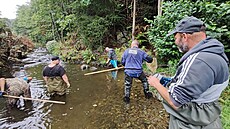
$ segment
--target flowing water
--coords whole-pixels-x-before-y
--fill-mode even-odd
[[[42,70],[44,66],[48,64],[48,59],[50,55],[42,51],[43,52],[35,52],[29,57],[31,58],[40,59],[37,61],[32,61],[28,59],[27,61],[33,63],[25,65],[26,71],[28,75],[34,77],[30,83],[31,97],[35,99],[48,99],[65,102],[65,104],[60,104],[46,103],[39,101],[30,101],[22,102],[23,107],[17,108],[8,108],[5,102],[5,98],[0,98],[0,129],[70,129],[115,128],[148,128],[165,129],[167,126],[167,115],[159,102],[155,99],[146,100],[142,92],[141,83],[134,81],[131,98],[131,103],[128,105],[124,104],[122,100],[123,94],[123,79],[124,77],[122,69],[118,71],[116,79],[112,78],[111,72],[107,72],[93,75],[84,76],[85,73],[92,72],[88,70],[81,71],[80,65],[74,64],[66,64],[62,62],[62,64],[65,68],[71,84],[71,87],[65,96],[56,96],[53,98],[49,98],[46,94],[46,90],[42,75]],[[102,70],[100,67],[98,70]]]

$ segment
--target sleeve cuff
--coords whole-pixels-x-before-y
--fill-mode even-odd
[[[181,105],[181,104],[174,100],[170,93],[169,92],[170,99],[172,102],[176,107],[180,107]]]

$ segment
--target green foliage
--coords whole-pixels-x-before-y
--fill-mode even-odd
[[[229,109],[230,105],[230,83],[229,83],[227,88],[226,88],[222,94],[220,99],[222,103],[221,102],[222,106],[222,109],[221,118],[223,126],[224,129],[226,129],[230,128],[230,115],[229,117],[230,111],[230,107]],[[230,80],[230,77],[229,78]]]
[[[108,26],[109,24],[106,18],[99,17],[81,16],[78,20],[79,25],[78,26],[80,29],[81,30],[80,37],[85,45],[86,46],[88,46],[88,48],[94,50],[99,47],[102,46],[102,41],[106,32],[108,31]]]
[[[176,72],[178,61],[179,60],[172,60],[174,61],[170,61],[169,60],[168,65],[167,75],[173,76]]]
[[[122,55],[124,52],[126,48],[127,47],[121,46],[123,47],[115,48],[115,51],[117,56],[117,60],[119,60],[120,61],[122,57]]]
[[[0,18],[0,28],[2,29],[6,27],[6,23],[4,19],[2,18]]]
[[[60,49],[60,45],[62,45],[58,42],[54,40],[50,41],[48,41],[46,45],[47,50],[51,53],[55,55],[59,55],[57,51],[61,50]]]
[[[96,59],[96,57],[94,53],[89,49],[85,49],[87,50],[81,51],[81,54],[83,59],[87,64]]]
[[[145,19],[151,24],[151,28],[147,31],[149,40],[156,49],[157,53],[158,60],[166,64],[169,61],[177,60],[182,56],[177,49],[177,47],[174,43],[174,41],[173,36],[167,37],[166,36],[166,35],[169,31],[174,29],[179,20],[180,20],[186,16],[195,16],[203,20],[207,25],[207,33],[215,38],[219,39],[225,45],[226,49],[228,52],[230,47],[228,43],[230,38],[229,31],[230,30],[229,26],[230,14],[229,16],[230,10],[230,4],[224,3],[223,3],[219,5],[215,3],[211,3],[207,2],[204,0],[199,0],[195,2],[191,1],[186,1],[181,0],[177,1],[171,1],[173,2],[168,1],[164,3],[163,8],[163,14],[162,16],[158,16],[153,20],[154,21]]]

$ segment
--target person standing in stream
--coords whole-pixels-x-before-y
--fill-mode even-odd
[[[133,40],[131,44],[131,48],[126,49],[122,56],[121,62],[125,69],[124,71],[125,75],[125,87],[124,89],[125,95],[123,99],[125,103],[129,103],[130,101],[130,97],[131,89],[133,78],[137,78],[142,82],[144,94],[147,99],[151,98],[153,96],[151,92],[149,90],[149,85],[146,76],[143,72],[143,70],[142,65],[144,61],[151,63],[153,60],[154,59],[145,52],[139,48],[138,49],[139,43],[137,40]]]
[[[66,73],[65,69],[59,64],[60,62],[60,58],[57,56],[55,56],[50,59],[52,60],[50,64],[43,69],[43,79],[44,79],[47,86],[47,90],[50,95],[56,95],[54,94],[60,95],[64,95],[66,93],[66,89],[70,87],[70,84],[67,76]]]

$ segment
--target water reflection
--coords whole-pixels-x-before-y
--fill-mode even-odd
[[[116,71],[111,71],[111,75],[114,80],[118,79],[117,78],[117,76],[118,70],[114,70]]]

